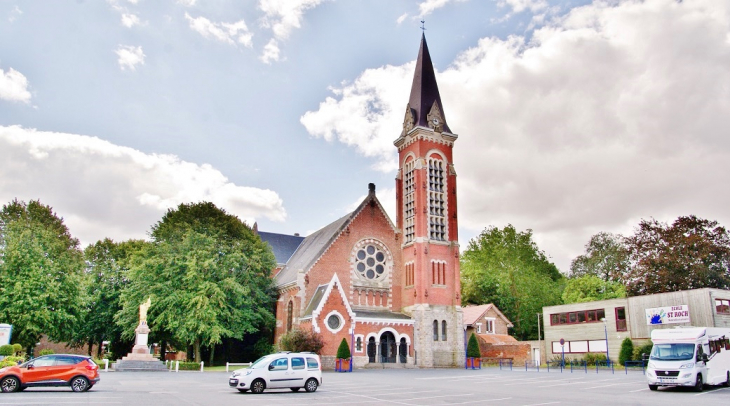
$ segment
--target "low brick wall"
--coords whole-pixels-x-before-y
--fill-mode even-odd
[[[504,359],[502,360],[511,359],[514,364],[524,364],[525,361],[531,361],[531,343],[516,342],[497,344],[486,343],[482,339],[478,339],[482,358],[487,359]]]

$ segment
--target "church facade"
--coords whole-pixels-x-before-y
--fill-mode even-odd
[[[260,237],[272,246],[278,264],[273,273],[279,294],[277,305],[275,339],[294,328],[311,329],[321,334],[325,342],[321,354],[324,365],[333,367],[338,345],[344,338],[350,346],[355,366],[390,364],[425,367],[464,366],[465,338],[460,291],[456,180],[452,151],[457,135],[452,133],[446,119],[425,37],[422,36],[411,92],[404,116],[403,128],[393,143],[398,151],[399,167],[396,177],[397,214],[394,222],[387,214],[376,196],[375,185],[370,183],[368,195],[354,211],[306,237],[260,232]]]

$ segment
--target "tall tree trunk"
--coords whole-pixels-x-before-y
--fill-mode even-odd
[[[200,343],[200,339],[199,338],[194,341],[193,347],[194,351],[194,358],[195,362],[200,363],[201,361]]]
[[[98,342],[97,353],[97,358],[102,359],[103,339]]]
[[[89,339],[87,344],[88,346],[88,355],[90,356],[92,355],[93,347],[94,342],[93,339]]]
[[[210,347],[210,349],[209,366],[213,366],[214,357],[215,351],[215,344]]]

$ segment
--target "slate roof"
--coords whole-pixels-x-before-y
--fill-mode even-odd
[[[297,249],[304,239],[305,238],[300,236],[263,232],[257,232],[262,241],[266,242],[271,246],[278,265],[285,265]]]
[[[308,317],[312,316],[313,311],[318,307],[320,302],[323,298],[326,291],[329,285],[330,284],[319,285],[315,291],[310,301],[305,310],[304,317]]]
[[[296,276],[299,271],[308,271],[360,211],[372,200],[382,208],[375,194],[375,184],[369,184],[369,191],[368,195],[358,207],[352,212],[342,217],[310,235],[305,238],[291,257],[284,267],[275,277],[276,286],[281,286],[296,281]],[[389,219],[386,213],[383,210],[384,215]]]
[[[409,102],[409,106],[413,109],[415,121],[415,125],[428,128],[427,116],[436,100],[438,105],[443,119],[443,130],[448,133],[452,133],[448,125],[437,84],[434,70],[424,34],[422,38],[412,84]]]
[[[513,337],[508,335],[492,334],[478,334],[478,337],[484,341],[485,343],[498,345],[503,344],[515,344],[519,342]]]

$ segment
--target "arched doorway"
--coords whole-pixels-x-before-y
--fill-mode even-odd
[[[396,363],[397,348],[395,338],[392,332],[384,332],[380,338],[380,345],[381,363]]]
[[[405,337],[400,339],[399,350],[399,358],[400,358],[399,362],[403,364],[407,363],[407,345]]]
[[[375,339],[374,337],[370,337],[368,341],[367,348],[367,352],[369,360],[370,363],[374,363],[376,359],[376,344]]]

